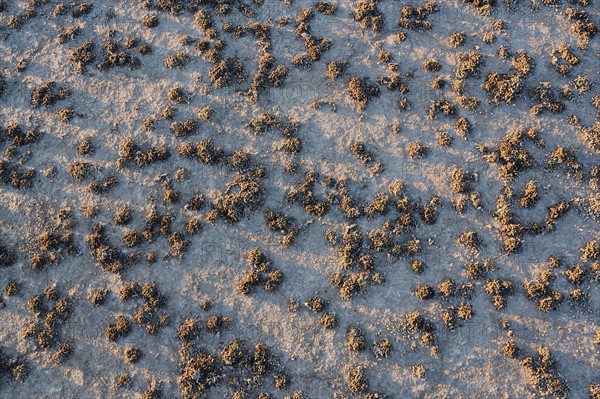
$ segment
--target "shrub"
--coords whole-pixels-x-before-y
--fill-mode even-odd
[[[337,61],[335,60],[328,63],[327,62],[327,66],[326,77],[333,81],[336,81],[345,71],[347,69],[348,63],[347,61]]]
[[[189,341],[195,338],[199,335],[200,329],[199,323],[195,319],[191,318],[187,318],[179,327],[177,336],[179,340],[185,341]]]
[[[246,350],[242,343],[238,340],[231,340],[221,352],[220,357],[223,364],[228,366],[237,365],[246,355]]]
[[[388,338],[384,338],[374,343],[372,349],[373,353],[377,359],[386,358],[393,349],[393,345]]]
[[[349,351],[356,354],[364,350],[365,349],[366,341],[365,337],[362,332],[358,327],[350,327],[346,333],[346,346]]]
[[[434,289],[430,286],[425,284],[421,284],[416,287],[413,292],[415,296],[419,299],[424,300],[432,299],[434,297],[435,293]]]
[[[142,353],[140,349],[133,347],[126,347],[124,351],[124,360],[128,363],[136,363],[141,359],[142,355]]]
[[[337,319],[336,316],[330,313],[324,313],[321,317],[320,321],[324,329],[334,329],[337,323]]]
[[[376,84],[370,83],[367,78],[361,78],[354,76],[350,78],[347,89],[347,93],[350,99],[354,100],[356,106],[359,111],[363,111],[366,107],[371,98],[379,96],[380,92],[379,88]]]
[[[366,391],[368,387],[368,382],[364,375],[364,366],[351,366],[346,369],[344,374],[344,378],[348,386],[348,389],[353,393],[361,393]]]
[[[477,251],[481,243],[478,233],[474,231],[468,231],[460,234],[457,239],[457,243],[473,251]]]

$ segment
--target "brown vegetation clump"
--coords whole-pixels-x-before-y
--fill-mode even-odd
[[[282,122],[273,114],[263,113],[252,119],[248,124],[248,127],[256,134],[262,134],[268,131],[273,130],[277,130],[283,127]]]
[[[561,75],[565,75],[569,74],[572,66],[578,65],[580,61],[580,57],[576,55],[572,52],[571,48],[565,45],[561,45],[556,49],[552,50],[550,54],[551,56],[551,62],[554,67]]]
[[[117,183],[117,179],[116,175],[112,174],[99,181],[95,180],[91,182],[86,186],[86,190],[91,193],[96,194],[101,194],[108,193]]]
[[[466,79],[470,77],[478,77],[480,72],[480,68],[483,64],[483,58],[480,52],[471,50],[466,52],[458,52],[456,56],[458,64],[458,68],[454,72],[457,79]]]
[[[546,269],[541,271],[536,280],[526,280],[523,284],[527,298],[531,300],[537,300],[539,310],[543,312],[548,312],[557,308],[557,307],[563,300],[562,294],[556,290],[551,290],[550,287],[555,277],[549,269]]]
[[[200,325],[198,321],[192,318],[187,318],[179,327],[177,336],[180,340],[184,341],[188,341],[192,340],[198,336],[200,332]]]
[[[566,270],[565,273],[566,276],[568,281],[572,284],[577,285],[581,285],[586,274],[586,272],[583,268],[581,264],[577,263],[572,267]]]
[[[600,383],[590,383],[589,387],[588,388],[589,394],[591,399],[600,399]]]
[[[450,174],[452,181],[451,187],[453,192],[458,193],[463,193],[469,191],[469,180],[467,174],[463,168],[459,168],[455,166],[452,170]]]
[[[477,232],[473,231],[468,231],[460,234],[457,239],[457,243],[473,251],[478,251],[481,241],[481,240]]]
[[[489,163],[500,163],[499,171],[502,178],[508,181],[515,179],[520,172],[533,167],[533,159],[529,151],[523,147],[523,142],[524,134],[522,130],[512,130],[501,140],[497,150],[491,151],[484,147],[480,148],[481,154]],[[531,139],[529,133],[526,137]]]
[[[139,68],[141,64],[139,59],[126,52],[123,45],[117,40],[106,39],[103,43],[104,57],[103,61],[97,64],[97,69],[102,72],[104,72],[112,68],[120,66],[129,66],[129,70],[133,70]]]
[[[106,289],[96,289],[94,290],[93,290],[90,296],[90,301],[94,307],[98,307],[104,304],[106,301],[108,297],[110,291]]]
[[[94,7],[92,3],[90,2],[86,2],[88,3],[80,3],[79,5],[75,6],[72,12],[73,19],[74,18],[78,18],[91,13]]]
[[[469,5],[482,15],[487,16],[491,14],[496,3],[496,0],[463,0],[464,3]]]
[[[190,58],[188,54],[184,52],[178,52],[165,58],[164,63],[165,66],[170,69],[175,68],[182,68],[188,64],[190,60]]]
[[[458,318],[459,318],[466,321],[471,319],[473,317],[474,313],[472,307],[470,303],[462,303],[458,305],[457,310],[457,314]]]
[[[531,74],[534,67],[533,58],[527,54],[524,50],[519,50],[516,55],[512,62],[512,66],[516,72],[516,75],[521,78],[523,78]]]
[[[182,255],[186,252],[189,246],[190,241],[184,238],[182,234],[177,232],[172,232],[169,237],[169,244],[171,248],[172,252],[174,256],[178,257]]]
[[[549,348],[540,346],[537,350],[538,355],[537,359],[532,356],[527,356],[521,359],[520,364],[529,372],[529,382],[532,388],[537,390],[538,394],[544,396],[551,396],[555,398],[566,398],[569,393],[569,389],[564,380],[561,379],[556,360],[551,356]]]
[[[264,214],[267,226],[270,231],[278,233],[282,235],[281,240],[281,244],[285,247],[290,247],[293,243],[299,232],[295,218],[285,215],[285,214],[267,210]]]
[[[361,142],[353,142],[350,146],[350,150],[352,153],[361,164],[369,168],[373,173],[377,173],[383,171],[383,165],[378,162],[374,162],[375,159],[372,153],[366,149],[365,144]]]
[[[451,279],[447,278],[448,279],[444,279],[438,286],[438,289],[444,298],[448,298],[453,297],[456,291],[456,286],[455,282]]]
[[[334,329],[337,324],[337,320],[336,316],[330,313],[325,313],[321,315],[320,321],[324,329]]]
[[[263,203],[263,188],[261,183],[253,177],[241,174],[235,177],[228,185],[226,190],[216,196],[212,204],[213,209],[217,211],[219,215],[233,222],[237,222],[243,216],[253,210],[257,209]]]
[[[413,7],[406,5],[401,8],[401,18],[399,21],[399,26],[405,29],[416,30],[432,30],[432,23],[428,19],[429,15],[437,11],[436,3],[434,1],[426,3],[422,6]]]
[[[129,223],[132,219],[133,217],[131,209],[128,207],[122,207],[118,209],[117,210],[114,215],[113,220],[117,225],[125,225]]]
[[[219,162],[222,158],[224,154],[223,150],[219,147],[214,146],[212,143],[212,138],[208,138],[198,142],[194,151],[193,145],[190,143],[185,143],[181,145],[178,149],[179,153],[183,155],[184,157],[188,157],[195,153],[199,161],[206,165],[213,165]]]
[[[529,91],[529,95],[535,104],[531,108],[531,114],[535,116],[541,113],[545,109],[546,109],[553,113],[559,113],[564,110],[565,106],[562,102],[558,101],[550,82],[542,82],[532,87]]]
[[[56,37],[56,41],[60,44],[66,43],[67,41],[71,41],[75,39],[81,32],[81,28],[79,26],[75,25],[73,26],[67,27],[62,30],[60,34]]]
[[[435,119],[440,112],[445,116],[454,117],[456,113],[456,107],[449,102],[443,99],[439,99],[437,100],[432,100],[427,111],[427,117],[430,119]]]
[[[466,37],[465,33],[463,32],[455,32],[450,35],[449,40],[451,45],[455,48],[456,48],[465,43]]]
[[[365,29],[369,28],[376,32],[380,32],[383,28],[384,22],[384,17],[382,13],[377,6],[377,0],[361,0],[357,2],[357,3],[353,18],[355,21],[360,22],[361,26]]]
[[[107,340],[111,341],[115,341],[120,338],[124,337],[130,334],[131,330],[132,330],[130,322],[123,316],[116,316],[116,322],[108,325],[105,329],[105,336]]]
[[[150,29],[158,26],[159,22],[158,16],[155,14],[147,14],[142,17],[141,23],[142,25],[143,26]]]
[[[425,157],[428,153],[429,151],[428,147],[424,145],[419,141],[413,141],[406,147],[406,151],[409,157],[413,159],[417,158],[421,158]]]
[[[571,30],[580,40],[579,49],[586,50],[590,39],[594,37],[598,32],[598,27],[590,20],[589,15],[586,10],[581,10],[571,7],[567,7],[565,10],[565,14],[571,22]]]
[[[347,61],[337,61],[335,60],[328,63],[327,62],[327,66],[326,77],[333,81],[336,81],[345,71],[347,69],[348,63]]]
[[[104,234],[105,226],[101,224],[98,224],[93,227],[93,233],[87,237],[88,242],[92,255],[100,267],[104,270],[110,271],[114,273],[120,273],[125,267],[124,255],[114,247],[109,244]]]
[[[260,282],[260,273],[255,270],[251,270],[246,272],[244,276],[238,283],[236,287],[236,291],[241,294],[246,295],[250,294],[253,290],[255,286],[257,286]]]
[[[379,86],[376,84],[368,82],[370,81],[366,78],[361,78],[354,76],[349,79],[347,90],[347,93],[350,98],[355,101],[355,104],[358,110],[361,111],[365,110],[370,100],[374,97],[378,97],[380,93]]]
[[[472,126],[471,128],[471,124],[466,117],[459,117],[456,122],[455,126],[456,130],[456,133],[459,137],[466,138],[467,134],[470,133]]]
[[[502,347],[501,351],[502,355],[511,358],[516,358],[520,352],[519,349],[513,339],[505,343]]]
[[[434,72],[438,72],[441,70],[442,66],[437,60],[433,59],[428,59],[424,61],[423,62],[423,67],[425,71]]]
[[[337,9],[337,5],[326,2],[317,2],[315,5],[316,10],[324,14],[329,15],[334,14]]]
[[[95,44],[91,41],[88,40],[78,47],[74,48],[69,58],[71,62],[75,63],[75,72],[82,75],[85,71],[85,67],[93,62],[96,58],[95,53]]]
[[[571,208],[570,202],[568,201],[562,201],[548,208],[548,217],[550,220],[554,220],[558,219],[566,214]]]
[[[247,355],[246,349],[242,343],[238,340],[231,340],[225,347],[221,352],[220,357],[224,365],[231,366],[236,365],[242,361]]]
[[[347,384],[349,390],[353,393],[361,393],[366,391],[369,384],[367,380],[364,375],[364,366],[356,366],[347,367],[344,374],[344,378]]]
[[[78,181],[81,181],[85,179],[89,174],[89,164],[84,162],[79,161],[75,161],[77,162],[72,163],[69,168],[69,171],[72,177]]]
[[[505,306],[506,300],[506,296],[512,293],[512,283],[506,280],[492,279],[485,284],[484,289],[490,296],[492,303],[497,310],[502,310]]]
[[[117,161],[117,166],[122,167],[134,161],[136,165],[140,168],[148,166],[156,162],[164,161],[170,158],[171,154],[167,146],[163,145],[159,146],[154,146],[144,151],[136,144],[132,138],[127,138],[121,142],[118,153],[119,157]]]
[[[434,297],[435,293],[434,289],[430,286],[425,284],[420,284],[422,285],[418,285],[413,291],[413,293],[418,299],[425,300],[431,299]]]
[[[537,181],[533,180],[529,180],[526,184],[523,192],[521,197],[519,201],[521,206],[525,208],[532,208],[537,202],[540,198],[538,191]]]
[[[255,248],[247,252],[246,259],[247,264],[254,269],[261,272],[265,272],[269,270],[271,266],[271,262],[263,252],[259,248]]]
[[[379,359],[386,358],[390,353],[393,349],[393,345],[392,344],[388,338],[384,338],[374,343],[373,344],[372,351],[376,358]]]
[[[243,64],[236,58],[225,58],[212,68],[209,74],[209,76],[213,84],[218,88],[226,87],[235,81],[239,84],[243,83],[246,79],[246,73]]]
[[[491,72],[487,75],[482,87],[488,93],[490,104],[499,105],[502,101],[508,104],[512,104],[516,97],[522,91],[522,83],[521,78],[517,75],[506,74],[506,73]]]
[[[51,361],[57,365],[60,365],[64,363],[64,361],[70,357],[73,352],[74,348],[72,341],[66,341],[60,346],[58,350],[51,355]]]
[[[20,290],[20,286],[17,282],[13,281],[9,281],[6,285],[4,291],[6,296],[9,297],[16,295]]]
[[[600,260],[600,246],[596,240],[592,240],[586,242],[584,246],[580,250],[581,253],[580,258],[584,261],[595,261]]]
[[[475,280],[483,278],[487,273],[487,271],[486,267],[479,262],[475,261],[472,261],[468,262],[464,270],[465,275],[469,278]]]
[[[362,332],[359,328],[354,326],[349,328],[346,332],[346,346],[348,350],[352,353],[356,354],[364,350],[366,346],[366,338]]]
[[[180,104],[188,103],[191,99],[190,95],[185,93],[183,89],[180,87],[175,87],[171,89],[170,89],[167,94],[168,99],[176,102]]]
[[[90,154],[94,152],[94,146],[89,137],[81,137],[78,141],[78,145],[77,149],[80,156],[84,156]]]
[[[439,145],[443,147],[450,147],[452,144],[452,137],[449,133],[445,131],[442,131],[437,133],[435,137]]]
[[[578,161],[574,149],[570,147],[557,146],[550,154],[546,163],[546,168],[553,169],[560,165],[563,165],[567,177],[575,179],[578,184],[582,182],[584,178],[583,167]]]
[[[130,363],[136,363],[140,360],[142,356],[142,352],[139,348],[131,347],[127,347],[124,351],[124,358],[125,362]]]
[[[71,91],[65,87],[56,86],[56,83],[53,81],[49,81],[44,84],[35,88],[32,92],[30,102],[32,106],[36,107],[40,105],[44,105],[46,107],[50,107],[60,100],[64,100],[71,95]]]
[[[367,205],[364,210],[364,214],[368,217],[372,217],[376,215],[382,215],[386,213],[388,208],[389,201],[389,197],[383,193],[378,193],[375,197],[372,202]]]
[[[173,133],[175,137],[186,137],[195,134],[199,127],[199,123],[195,120],[190,119],[180,122],[172,122],[170,125],[170,129],[172,133]]]

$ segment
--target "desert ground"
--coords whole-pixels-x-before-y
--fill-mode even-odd
[[[0,398],[311,398],[600,398],[600,53],[598,0],[369,0],[321,2],[301,0],[144,0],[72,2],[0,0]]]

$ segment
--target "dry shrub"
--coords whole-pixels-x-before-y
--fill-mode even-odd
[[[246,357],[247,353],[246,349],[242,342],[238,340],[231,340],[225,347],[221,352],[220,357],[223,364],[229,366],[236,365],[242,361]]]
[[[334,329],[337,323],[337,319],[336,316],[330,313],[324,313],[321,317],[320,321],[324,329]]]
[[[364,335],[358,327],[354,326],[349,328],[346,332],[346,346],[348,350],[352,353],[356,354],[364,350],[366,346],[366,339]]]
[[[455,32],[450,35],[449,40],[451,45],[455,48],[456,48],[464,43],[466,39],[466,36],[464,32]]]
[[[457,243],[473,251],[478,251],[481,241],[479,236],[477,232],[473,231],[468,231],[460,234],[457,239]]]
[[[425,300],[431,299],[434,297],[435,293],[434,289],[430,286],[425,284],[420,284],[422,285],[418,285],[414,290],[413,293],[418,299]]]
[[[225,58],[212,68],[209,74],[209,76],[213,84],[218,88],[226,87],[235,82],[240,84],[246,81],[246,74],[245,69],[241,61],[236,58]]]
[[[361,0],[357,2],[356,7],[353,18],[355,21],[360,22],[361,26],[365,29],[369,28],[376,32],[380,32],[383,28],[384,22],[384,17],[382,13],[377,6],[377,0]]]
[[[165,66],[170,69],[175,68],[182,68],[188,64],[190,60],[190,59],[189,55],[184,52],[178,52],[165,58],[164,63]]]
[[[379,86],[376,84],[372,83],[366,78],[361,78],[354,76],[350,78],[348,83],[347,92],[348,96],[355,102],[356,108],[360,111],[365,110],[370,100],[374,97],[378,97],[380,93]]]
[[[508,104],[512,104],[516,97],[521,91],[523,86],[521,79],[518,75],[513,75],[504,73],[490,72],[486,77],[482,87],[488,93],[490,104],[499,105],[502,101]]]
[[[263,188],[260,182],[252,177],[247,175],[238,175],[228,185],[227,190],[217,195],[214,200],[212,206],[220,215],[233,222],[237,222],[240,218],[259,207],[263,201]]]
[[[366,391],[368,387],[368,382],[364,375],[364,366],[355,366],[347,367],[344,374],[344,378],[348,386],[348,389],[353,393],[361,393]]]

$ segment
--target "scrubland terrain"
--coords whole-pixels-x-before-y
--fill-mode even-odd
[[[297,0],[146,0],[73,2],[0,0],[0,398],[9,398],[469,398],[600,398],[600,229],[600,46],[597,33],[600,14],[598,0],[490,0],[436,1],[368,0],[328,2]]]

